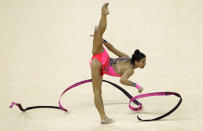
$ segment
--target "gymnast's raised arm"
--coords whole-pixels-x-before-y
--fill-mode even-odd
[[[103,43],[106,47],[106,48],[119,57],[123,57],[130,58],[128,55],[122,52],[117,49],[111,44],[105,40],[103,38]]]

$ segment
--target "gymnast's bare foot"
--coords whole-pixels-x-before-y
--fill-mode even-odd
[[[105,3],[102,7],[102,15],[108,15],[109,13],[108,7],[109,3]]]
[[[115,122],[115,120],[107,117],[105,118],[107,119],[101,120],[101,124],[109,124]]]

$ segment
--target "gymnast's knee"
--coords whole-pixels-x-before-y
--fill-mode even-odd
[[[98,33],[98,25],[96,25],[94,29],[94,33]]]

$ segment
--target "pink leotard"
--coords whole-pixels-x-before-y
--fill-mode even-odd
[[[92,57],[91,61],[90,62],[90,67],[92,65],[92,61],[95,57],[99,62],[100,60],[100,62],[102,65],[102,76],[105,74],[112,76],[121,77],[119,74],[117,74],[113,68],[109,63],[109,58],[110,60],[108,53],[106,49],[104,47],[104,51],[100,53],[93,56]]]

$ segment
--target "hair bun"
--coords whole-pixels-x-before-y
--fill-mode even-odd
[[[139,49],[136,49],[134,53],[135,54],[140,54],[140,53]]]

